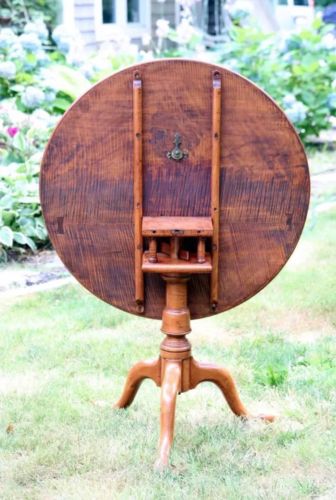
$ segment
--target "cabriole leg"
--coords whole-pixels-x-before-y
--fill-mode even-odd
[[[275,417],[272,415],[254,415],[250,414],[242,402],[238,393],[235,382],[230,372],[226,369],[213,364],[198,362],[191,358],[191,388],[196,387],[199,383],[207,381],[215,383],[220,389],[233,413],[242,418],[260,418],[269,422],[274,421]]]
[[[154,467],[159,470],[163,469],[169,465],[169,455],[174,436],[175,411],[176,405],[176,398],[181,386],[181,362],[170,360],[164,360],[164,372],[161,389],[161,403],[160,430],[159,453]]]
[[[115,408],[125,408],[129,406],[133,401],[135,397],[140,386],[144,379],[149,378],[153,380],[159,387],[160,383],[160,377],[161,365],[160,358],[146,361],[141,361],[132,367],[128,374],[125,384],[123,392],[120,398],[116,404],[115,403]]]

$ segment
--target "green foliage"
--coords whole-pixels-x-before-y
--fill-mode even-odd
[[[38,194],[38,182],[41,154],[60,115],[64,113],[75,99],[90,87],[90,82],[82,72],[69,66],[66,61],[65,55],[55,50],[51,51],[46,28],[42,21],[25,25],[23,34],[18,36],[9,27],[0,31],[0,157],[0,261],[5,260],[9,249],[20,251],[27,249],[35,250],[49,241],[42,217]],[[64,36],[60,40],[64,43]]]
[[[135,62],[135,54],[133,48],[123,41],[123,49],[114,51],[102,49],[92,56],[86,55],[76,33],[69,33],[64,26],[59,26],[52,32],[52,37],[57,46],[58,51],[49,41],[47,28],[41,18],[21,26],[16,32],[10,28],[5,28],[0,31],[0,123],[1,127],[0,140],[0,260],[5,260],[9,250],[35,249],[47,243],[48,239],[42,216],[38,195],[38,184],[39,168],[42,152],[59,117],[68,109],[72,102],[90,88],[91,83],[121,67]],[[22,3],[26,8],[39,2]],[[41,9],[46,1],[41,1]]]
[[[331,127],[330,116],[336,116],[336,90],[335,86],[336,70],[336,59],[335,42],[331,33],[331,26],[324,25],[318,18],[310,28],[306,28],[299,32],[294,32],[282,38],[277,35],[265,34],[256,28],[234,26],[230,32],[230,39],[220,51],[220,59],[225,65],[249,78],[270,94],[285,110],[289,118],[294,124],[304,142],[308,141],[310,136],[318,136],[321,131]]]
[[[325,7],[329,5],[335,4],[335,0],[315,0],[315,6],[318,7]]]
[[[60,0],[0,0],[0,8],[1,24],[6,25],[4,26],[10,25],[16,29],[19,33],[23,31],[23,29],[27,22],[35,20],[42,17],[50,29],[55,26],[59,12],[61,8],[61,4]]]
[[[147,51],[137,49],[122,34],[109,45],[104,45],[95,53],[86,55],[77,33],[69,33],[64,26],[57,26],[52,33],[52,39],[57,48],[51,43],[48,29],[41,18],[25,24],[15,24],[13,29],[5,28],[0,31],[0,122],[2,126],[0,140],[0,259],[4,259],[9,249],[36,249],[47,242],[47,235],[43,224],[37,191],[40,156],[58,119],[68,108],[73,101],[89,88],[91,84],[119,69],[139,61],[157,57],[180,56],[204,59],[208,57],[217,62],[218,59],[257,83],[279,102],[300,133],[302,139],[306,142],[310,136],[330,127],[330,116],[336,115],[336,66],[335,43],[329,28],[317,20],[311,29],[291,34],[280,40],[277,36],[264,34],[254,28],[234,26],[230,33],[230,39],[219,52],[205,51],[200,34],[191,24],[186,16],[176,29],[172,29],[167,21],[162,19],[157,22],[157,45],[147,39]],[[16,14],[25,21],[35,17],[33,6],[38,5],[42,10],[48,2],[41,0],[18,2],[12,0],[8,5],[21,5]],[[279,377],[274,373],[274,366],[268,376],[275,384]],[[22,13],[22,9],[27,9],[27,15]]]
[[[6,127],[3,121],[4,129],[0,136],[2,160],[0,170],[0,234],[1,258],[6,259],[5,250],[12,248],[16,249],[24,247],[34,250],[47,241],[47,234],[42,217],[38,194],[38,176],[41,157],[41,146],[43,147],[50,133],[53,122],[48,114],[41,109],[29,116],[23,114],[23,120],[20,124],[20,128]],[[10,116],[11,110],[7,108],[7,112]]]

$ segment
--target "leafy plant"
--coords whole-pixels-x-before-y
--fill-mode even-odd
[[[29,248],[33,250],[47,242],[47,234],[42,217],[38,194],[38,182],[39,166],[41,158],[41,152],[55,123],[55,119],[45,111],[37,110],[30,115],[20,112],[16,110],[14,101],[2,105],[1,110],[3,119],[0,140],[1,163],[0,172],[0,259],[5,260],[8,249]],[[16,126],[11,125],[14,116],[16,121]]]
[[[321,131],[331,127],[330,116],[336,116],[336,90],[335,86],[336,70],[336,47],[335,38],[331,33],[332,27],[323,24],[320,19],[316,19],[311,27],[282,37],[276,35],[261,33],[256,27],[246,27],[234,26],[230,32],[230,38],[220,51],[220,61],[229,67],[250,79],[264,89],[282,106],[290,120],[294,123],[304,142],[309,142],[310,137],[319,135]]]
[[[42,152],[59,117],[67,110],[71,103],[90,87],[91,83],[124,65],[135,62],[135,54],[131,45],[123,40],[123,50],[119,51],[103,48],[90,57],[86,56],[75,33],[70,33],[62,26],[57,27],[51,34],[58,48],[52,47],[48,39],[48,31],[43,21],[40,19],[22,26],[22,34],[18,35],[12,28],[5,28],[0,31],[0,198],[0,260],[4,260],[10,250],[23,251],[29,248],[34,250],[47,243],[48,239],[42,216],[38,195],[38,184],[39,168]]]
[[[25,25],[29,22],[37,19],[43,16],[43,20],[47,23],[48,26],[53,27],[56,23],[57,17],[61,6],[60,4],[60,0],[0,0],[0,24],[7,26],[10,25],[14,27],[18,32],[22,32]]]
[[[288,376],[288,370],[285,366],[269,365],[265,369],[260,372],[256,378],[259,383],[273,387],[281,386],[284,383]]]
[[[176,56],[199,57],[221,62],[251,79],[267,91],[283,108],[298,130],[303,140],[307,143],[310,137],[331,126],[330,117],[336,115],[336,59],[335,40],[328,27],[318,19],[311,28],[282,37],[262,33],[252,26],[241,27],[239,23],[234,24],[228,35],[228,41],[217,51],[206,51],[200,34],[192,25],[191,12],[186,2],[181,22],[174,30],[164,18],[157,21],[157,43],[149,38],[143,41],[144,50],[140,50],[128,40],[122,32],[116,34],[114,40],[101,46],[97,52],[87,55],[77,33],[68,31],[65,26],[58,26],[50,33],[42,19],[35,16],[35,5],[43,7],[48,4],[47,0],[8,0],[0,4],[3,9],[5,3],[9,9],[20,4],[18,12],[19,20],[12,28],[7,27],[0,30],[0,121],[2,125],[0,142],[0,258],[4,258],[10,248],[34,249],[46,243],[47,237],[42,218],[37,192],[40,157],[56,121],[68,108],[73,101],[89,88],[91,84],[119,69],[140,60],[147,60],[156,57]],[[275,381],[280,378],[269,371],[269,379]],[[22,14],[25,8],[28,14]]]
[[[335,2],[335,0],[315,0],[315,6],[318,7],[325,7],[329,5],[333,5]]]

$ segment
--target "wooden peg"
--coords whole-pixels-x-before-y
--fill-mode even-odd
[[[197,251],[197,262],[200,263],[204,263],[205,261],[205,239],[201,237],[198,238]]]
[[[170,257],[173,259],[178,259],[180,242],[178,237],[172,237],[170,241]]]
[[[158,261],[157,256],[157,242],[156,238],[152,237],[154,238],[150,238],[149,243],[149,257],[148,259],[150,263],[155,263]]]

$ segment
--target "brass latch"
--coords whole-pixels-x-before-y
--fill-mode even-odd
[[[174,142],[175,146],[172,150],[167,153],[167,157],[168,159],[172,159],[176,161],[179,161],[183,159],[188,157],[188,153],[187,151],[183,151],[180,149],[181,143],[181,138],[180,134],[176,133],[175,136]]]

